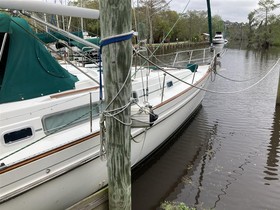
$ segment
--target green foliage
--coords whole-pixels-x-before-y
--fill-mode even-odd
[[[202,33],[209,33],[208,28],[207,11],[195,11],[197,10],[188,11],[184,14],[180,14],[175,11],[169,10],[166,0],[139,0],[137,7],[133,9],[133,25],[132,29],[138,31],[138,39],[142,40],[146,39],[156,43],[162,42],[166,36],[165,42],[188,41],[196,42],[199,41],[204,41]],[[280,16],[274,16],[273,11],[280,6],[272,0],[259,0],[258,4],[259,8],[256,9],[248,14],[248,23],[238,23],[224,22],[220,16],[216,15],[212,16],[212,34],[218,31],[224,32],[227,39],[231,41],[236,40],[248,40],[248,45],[259,48],[271,45],[280,45]],[[85,30],[94,35],[100,35],[100,25],[99,20],[92,20],[84,19],[84,30]],[[75,0],[70,3],[80,7],[83,2],[83,7],[95,9],[99,8],[99,0]],[[76,31],[81,29],[81,18],[72,18],[70,31]],[[47,16],[50,22],[54,20],[53,16]],[[62,25],[61,16],[60,18],[60,26]],[[66,16],[65,22],[69,21]],[[172,27],[176,22],[176,27]]]
[[[85,19],[83,19],[83,23],[84,31],[90,32],[88,33],[93,36],[97,35],[100,36],[100,25],[99,20]],[[70,5],[78,6],[82,6],[82,7],[91,9],[95,9],[99,10],[99,1],[97,0],[77,0],[75,1],[69,2]],[[76,31],[81,30],[81,18],[78,18],[72,17],[70,31]]]
[[[194,10],[192,11],[188,11],[188,13],[184,16],[185,28],[181,28],[181,30],[185,30],[185,32],[184,33],[187,38],[187,40],[194,41],[201,41],[197,39],[202,33],[208,33],[208,25],[207,12],[205,11],[198,11]]]
[[[176,202],[172,202],[164,201],[166,202],[162,203],[160,207],[162,208],[160,209],[167,210],[196,210],[196,209],[191,207],[187,207],[184,203],[180,202],[181,203]]]
[[[276,18],[275,16],[269,25],[270,39],[271,45],[276,46],[280,46],[280,32],[279,28],[280,22],[280,16],[277,16]]]
[[[162,42],[166,36],[165,42],[188,41],[196,42],[199,41],[204,41],[204,37],[200,35],[203,33],[209,33],[208,28],[207,11],[198,11],[194,10],[188,11],[184,14],[180,14],[175,11],[171,11],[166,3],[166,0],[138,0],[139,4],[133,10],[133,24],[132,29],[138,31],[138,39],[142,40],[146,39],[156,43]],[[224,32],[227,39],[231,41],[236,40],[248,40],[249,46],[260,47],[265,47],[268,45],[280,45],[280,17],[273,15],[273,11],[278,8],[280,4],[275,4],[274,0],[259,0],[259,8],[256,9],[248,14],[248,24],[240,23],[224,22],[220,16],[216,15],[212,16],[212,34],[218,31]],[[100,25],[99,20],[92,20],[84,19],[84,30],[88,31],[91,34],[100,35]],[[84,7],[95,9],[99,8],[99,0],[74,0],[72,5],[80,6],[82,2]],[[81,29],[81,18],[72,18],[70,31],[76,31]],[[66,16],[65,23],[69,20]],[[50,15],[48,19],[54,19]],[[173,27],[176,22],[176,25],[173,29]]]
[[[189,11],[185,14],[179,14],[175,11],[169,10],[168,5],[165,0],[139,0],[139,5],[133,11],[133,24],[132,29],[138,31],[138,39],[142,40],[147,39],[157,43],[162,42],[166,36],[165,42],[186,41],[203,41],[202,33],[208,33],[208,28],[207,11]],[[83,19],[84,30],[89,32],[91,34],[100,35],[100,25],[99,20],[93,20]],[[82,6],[88,8],[95,9],[99,8],[99,0],[76,0],[69,3],[76,6]],[[224,25],[220,16],[213,16],[213,34],[217,31],[223,31]],[[72,18],[70,31],[76,31],[81,29],[81,18]],[[175,27],[172,26],[176,23]]]
[[[249,26],[249,32],[248,34],[249,46],[253,46],[257,48],[267,48],[272,45],[279,45],[280,43],[279,37],[280,31],[277,26],[279,23],[279,17],[277,17],[272,13],[275,9],[279,7],[279,4],[275,4],[274,0],[261,0],[258,2],[259,8],[252,12],[248,14]]]
[[[163,11],[158,14],[154,19],[154,34],[153,32],[155,42],[162,42],[162,41],[166,36],[168,32],[170,32],[167,38],[168,41],[175,41],[176,39],[174,30],[170,31],[172,28],[172,27],[176,21],[179,17],[179,16],[175,11],[171,11],[169,10],[167,11]]]
[[[212,24],[213,34],[218,31],[223,32],[224,30],[224,22],[220,16],[216,15],[212,17]]]
[[[168,5],[165,0],[139,0],[140,3],[143,8],[144,8],[145,12],[145,17],[148,27],[149,36],[148,34],[147,38],[148,39],[150,44],[154,43],[154,34],[153,34],[155,30],[154,31],[155,20],[158,16],[158,13],[160,13],[165,10],[168,9]]]

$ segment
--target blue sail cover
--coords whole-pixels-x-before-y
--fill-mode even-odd
[[[8,38],[6,42],[4,52],[0,64],[0,103],[12,102],[34,98],[63,91],[70,90],[75,88],[75,82],[78,81],[77,77],[71,74],[59,65],[59,63],[53,58],[44,45],[34,38],[35,34],[25,19],[17,17],[11,17],[5,14],[0,14],[0,46],[2,46],[4,34],[8,32]]]

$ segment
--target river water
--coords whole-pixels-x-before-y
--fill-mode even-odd
[[[159,209],[162,202],[166,201],[183,203],[187,206],[199,209],[244,209],[248,210],[253,209],[280,209],[280,168],[279,164],[280,154],[279,136],[280,128],[280,107],[275,108],[277,90],[279,65],[267,77],[251,89],[233,94],[216,94],[207,92],[201,108],[193,120],[182,129],[161,155],[155,155],[151,161],[134,176],[132,186],[132,196],[133,210],[142,210]],[[219,72],[223,77],[217,75],[209,85],[208,89],[223,92],[232,92],[244,89],[255,83],[268,72],[280,56],[280,49],[274,49],[264,52],[247,50],[237,47],[223,48],[221,59],[221,68]],[[229,80],[222,77],[231,78]]]

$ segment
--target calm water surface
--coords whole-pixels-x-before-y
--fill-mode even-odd
[[[220,94],[206,93],[202,106],[195,118],[177,135],[176,139],[163,154],[154,157],[153,161],[135,177],[132,186],[132,194],[133,210],[141,210],[160,209],[160,204],[165,201],[183,202],[188,206],[200,209],[275,209],[280,210],[280,168],[279,164],[280,154],[279,138],[280,124],[280,108],[275,108],[277,89],[279,65],[269,76],[253,88],[246,91],[234,94]],[[273,65],[280,56],[280,49],[275,49],[268,52],[257,52],[240,49],[229,48],[224,51],[221,60],[222,67],[219,73],[224,76],[236,80],[243,80],[243,82],[230,81],[218,76],[209,84],[208,89],[225,92],[230,92],[246,88],[258,81]]]

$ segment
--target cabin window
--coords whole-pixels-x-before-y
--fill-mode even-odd
[[[93,103],[91,110],[89,105],[67,110],[50,115],[43,118],[43,125],[44,131],[46,134],[50,134],[64,130],[72,127],[76,125],[81,124],[85,122],[90,120],[90,113],[92,113],[92,119],[94,119],[98,118],[102,108],[102,105],[99,103]]]
[[[11,132],[4,134],[4,141],[6,144],[10,144],[30,137],[33,135],[32,130],[31,128],[25,128],[23,129]]]

